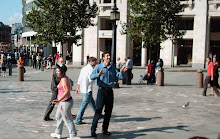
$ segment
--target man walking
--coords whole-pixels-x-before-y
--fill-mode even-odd
[[[75,124],[79,125],[81,124],[85,124],[82,120],[83,115],[88,104],[89,104],[94,112],[95,114],[95,102],[93,98],[92,92],[93,88],[93,82],[90,78],[90,76],[92,72],[94,67],[95,67],[97,59],[94,57],[90,57],[88,60],[89,63],[84,67],[82,69],[79,76],[78,81],[78,86],[76,90],[77,93],[82,92],[84,96],[82,101],[81,106],[78,112],[77,116],[75,120]]]
[[[50,118],[50,115],[55,105],[55,104],[52,103],[52,101],[57,99],[58,90],[57,85],[59,84],[60,80],[60,79],[61,78],[57,77],[56,70],[58,67],[58,65],[65,64],[65,62],[63,58],[59,58],[57,62],[57,64],[53,72],[52,80],[51,85],[52,94],[51,99],[47,108],[43,119],[46,121],[54,120]]]
[[[33,64],[32,62],[33,66],[33,69],[36,68],[36,62],[37,62],[36,58],[36,54],[34,53],[33,52],[32,58]]]
[[[112,112],[113,106],[113,101],[114,99],[112,87],[116,77],[120,80],[124,78],[124,73],[126,70],[125,66],[121,68],[121,72],[118,72],[116,68],[114,66],[110,65],[110,55],[108,52],[104,52],[102,55],[103,62],[95,67],[91,75],[90,76],[91,80],[95,80],[97,86],[99,86],[96,102],[96,111],[94,116],[93,119],[91,130],[91,135],[92,137],[96,137],[97,136],[95,132],[96,130],[99,118],[102,112],[103,107],[105,106],[105,114],[102,129],[103,134],[107,135],[111,135],[111,134],[108,130],[109,123]]]
[[[36,71],[38,67],[39,71],[41,67],[41,63],[42,57],[40,55],[40,54],[39,52],[37,57],[36,58],[37,62]]]
[[[209,57],[207,57],[206,60],[208,63],[207,75],[204,82],[203,95],[204,96],[206,96],[207,86],[208,88],[208,83],[210,83],[210,84],[213,88],[213,89],[218,97],[219,95],[220,97],[220,94],[216,86],[216,84],[214,80],[215,73],[214,68],[214,64],[215,63],[211,62],[211,58]]]
[[[131,85],[132,72],[133,64],[132,59],[131,61],[130,57],[128,57],[124,60],[126,60],[126,66],[127,70],[126,74],[127,72],[126,83],[127,85]]]

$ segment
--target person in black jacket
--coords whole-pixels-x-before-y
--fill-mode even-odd
[[[65,63],[64,59],[60,57],[57,62],[56,65],[55,70],[54,68],[52,79],[51,86],[52,94],[51,99],[47,108],[43,119],[46,121],[54,120],[50,118],[50,115],[53,110],[53,109],[55,105],[55,104],[52,103],[52,101],[57,99],[58,90],[57,85],[59,84],[60,80],[60,79],[61,78],[57,77],[56,70],[58,67],[58,65],[65,64]]]

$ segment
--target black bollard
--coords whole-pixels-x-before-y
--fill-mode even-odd
[[[12,64],[10,62],[9,67],[9,76],[12,76]]]

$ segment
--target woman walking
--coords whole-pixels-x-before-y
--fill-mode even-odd
[[[73,99],[71,96],[70,91],[72,90],[72,86],[70,80],[66,75],[67,67],[63,64],[62,64],[57,68],[56,72],[57,76],[62,79],[61,80],[57,87],[58,89],[58,93],[57,100],[53,100],[53,102],[54,104],[59,103],[56,114],[57,126],[55,132],[56,133],[51,133],[51,137],[57,138],[61,138],[63,126],[64,122],[69,131],[70,136],[71,137],[67,139],[76,139],[80,137],[76,137],[77,134],[71,113],[71,111],[73,104]]]
[[[6,61],[4,60],[2,60],[2,70],[3,74],[2,72],[2,77],[6,77]]]
[[[216,57],[213,58],[214,68],[214,73],[215,73],[214,77],[214,81],[213,81],[216,87],[219,88],[220,88],[219,83],[218,85],[218,80],[219,76],[218,69],[220,66],[219,65],[218,58]],[[214,96],[213,87],[211,87],[211,91],[210,96]]]

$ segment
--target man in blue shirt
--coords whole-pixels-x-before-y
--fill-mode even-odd
[[[108,130],[109,123],[113,107],[113,101],[114,99],[112,87],[116,77],[117,78],[120,80],[124,78],[125,76],[125,74],[126,68],[124,67],[121,68],[121,72],[118,72],[116,68],[114,66],[110,65],[110,59],[111,61],[110,54],[107,52],[106,52],[102,54],[103,62],[95,67],[91,75],[90,76],[91,80],[95,80],[96,85],[99,86],[99,87],[96,100],[96,111],[94,116],[93,119],[91,130],[91,135],[92,137],[96,137],[97,136],[95,132],[96,130],[99,118],[102,112],[103,106],[105,106],[105,114],[102,129],[103,134],[107,135],[111,135],[111,134]]]
[[[126,82],[127,85],[131,85],[132,73],[133,63],[131,59],[129,58],[131,57],[127,57],[126,59],[125,57],[126,63],[127,72],[126,70],[127,73]]]

